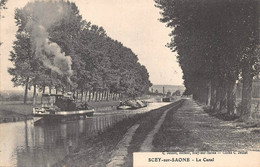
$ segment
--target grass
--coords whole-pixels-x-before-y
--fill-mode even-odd
[[[32,112],[32,108],[33,108],[32,104],[22,104],[16,103],[18,104],[1,104],[0,109],[0,114],[4,114],[3,113],[7,114],[7,115],[11,113],[15,113],[19,115],[30,115]]]
[[[1,104],[0,107],[0,123],[3,122],[8,122],[19,121],[24,120],[28,118],[32,118],[31,114],[32,112],[32,104],[24,104],[17,103],[13,104]]]
[[[104,107],[117,106],[119,105],[119,101],[101,101],[99,102],[87,102],[87,104],[95,108],[100,108]]]
[[[178,119],[178,117],[174,116],[176,110],[171,110],[167,113],[166,118],[159,131],[155,136],[153,143],[154,149],[151,151],[158,152],[166,152],[164,151],[170,152],[168,151],[177,152],[190,151],[194,151],[193,147],[194,148],[201,148],[199,149],[205,151],[209,149],[206,145],[203,145],[201,141],[197,138],[193,137],[191,131],[185,127],[185,123]]]
[[[216,112],[209,108],[204,107],[204,109],[203,107],[204,111],[210,115],[215,117],[224,121],[231,121],[235,120],[239,118],[239,116],[235,115],[230,115],[227,113]]]

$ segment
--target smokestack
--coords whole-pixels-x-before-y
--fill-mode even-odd
[[[165,87],[163,85],[163,94],[165,94]]]

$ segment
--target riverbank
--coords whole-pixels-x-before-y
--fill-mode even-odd
[[[32,114],[31,116],[33,105],[31,104],[26,104],[16,103],[12,103],[10,104],[1,104],[0,107],[0,123],[10,122],[23,121],[27,119],[31,119],[32,118]]]
[[[13,122],[19,121],[23,121],[27,119],[32,119],[32,111],[33,105],[32,103],[24,104],[21,102],[17,102],[13,101],[15,102],[2,103],[0,106],[0,123]],[[87,102],[87,104],[93,107],[94,107],[97,112],[102,112],[114,109],[118,106],[120,102],[118,101],[101,101],[99,102]]]

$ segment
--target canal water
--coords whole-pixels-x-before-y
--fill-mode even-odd
[[[122,111],[118,110],[98,112],[94,116],[89,118],[61,123],[44,123],[46,124],[35,125],[31,119],[23,122],[6,123],[0,124],[0,166],[27,166],[31,167],[50,166],[56,162],[63,159],[71,150],[77,148],[80,142],[88,137],[92,137],[112,126],[116,123],[122,120],[132,116],[138,113],[144,113],[170,103],[150,103],[148,107],[135,110],[127,110]]]

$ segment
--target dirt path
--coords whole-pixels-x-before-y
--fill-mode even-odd
[[[253,151],[260,150],[260,127],[243,127],[239,126],[240,124],[234,121],[224,121],[212,116],[208,115],[198,104],[191,100],[186,100],[181,108],[176,111],[178,112],[168,112],[165,120],[159,132],[155,136],[153,144],[154,148],[152,151],[226,151],[237,151],[242,150]]]

